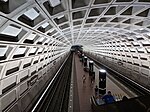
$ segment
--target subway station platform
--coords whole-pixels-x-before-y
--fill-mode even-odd
[[[74,91],[73,106],[73,111],[76,112],[92,112],[91,107],[90,98],[95,95],[94,90],[95,86],[98,85],[99,81],[99,69],[101,68],[94,63],[95,80],[91,83],[91,78],[90,80],[89,72],[84,71],[84,66],[82,62],[80,60],[77,54],[75,54],[74,57],[74,68],[75,70],[73,74],[74,76],[74,88],[73,93]],[[115,97],[116,101],[122,100],[123,95],[124,96],[127,96],[128,98],[135,97],[136,95],[135,93],[131,91],[122,84],[116,80],[109,74],[107,72],[106,85],[106,91],[111,91],[113,96]],[[86,77],[85,83],[83,83],[83,75],[87,76]],[[89,63],[89,58],[88,61]]]

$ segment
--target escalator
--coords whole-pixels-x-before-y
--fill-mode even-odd
[[[91,102],[91,107],[93,111],[94,112],[150,112],[150,95],[145,95],[143,96],[133,98],[120,101],[115,102],[110,104],[103,104],[99,105],[96,100],[97,100],[93,95],[90,100]]]

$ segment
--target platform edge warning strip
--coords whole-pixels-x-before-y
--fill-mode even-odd
[[[80,112],[80,106],[79,101],[78,88],[77,80],[76,69],[75,56],[74,57],[74,89],[73,102],[73,112]]]

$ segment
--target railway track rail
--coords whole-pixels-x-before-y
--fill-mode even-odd
[[[70,55],[66,61],[62,68],[59,72],[59,73],[56,74],[54,78],[50,83],[45,91],[39,100],[34,107],[33,106],[32,112],[67,112],[68,110],[68,104],[69,96],[70,86],[71,76],[71,72],[72,60],[73,54],[70,54]]]

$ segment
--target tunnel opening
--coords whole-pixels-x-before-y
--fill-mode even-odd
[[[77,51],[83,52],[83,46],[81,45],[74,45],[72,46],[70,51],[73,52],[79,52]]]

